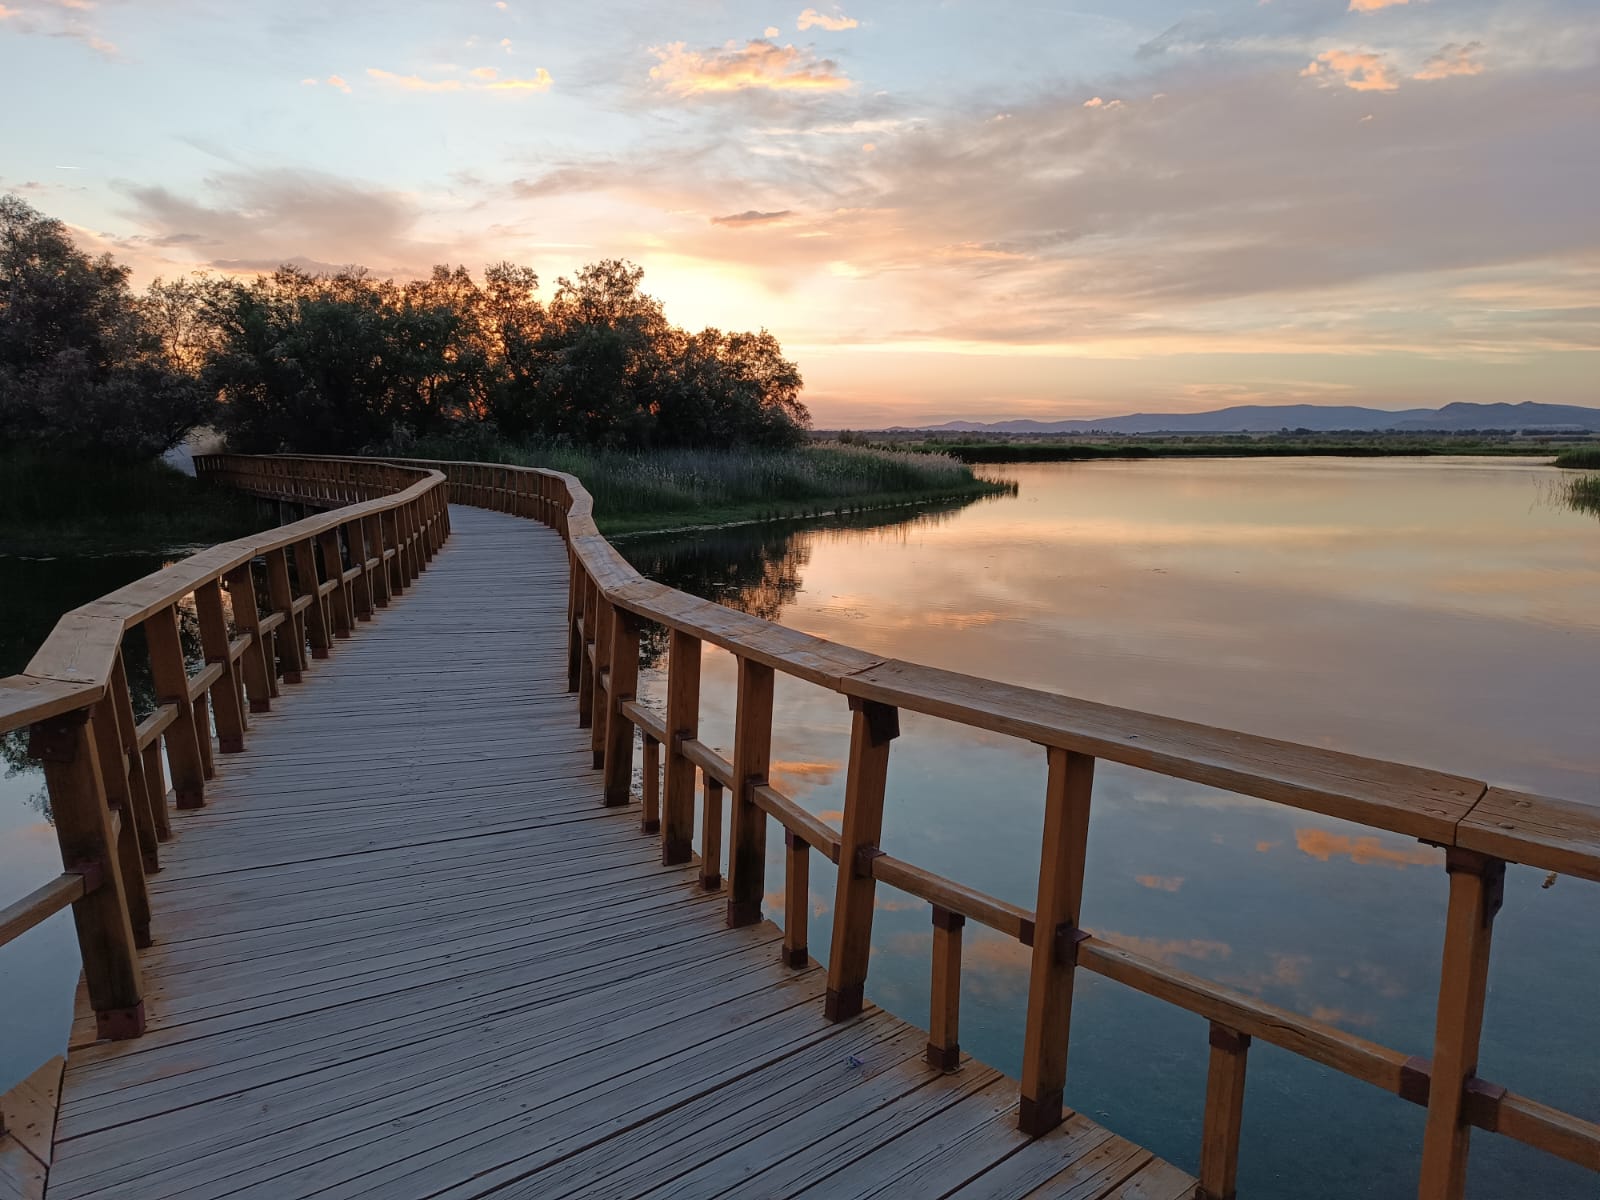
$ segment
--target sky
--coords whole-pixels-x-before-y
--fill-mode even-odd
[[[1465,400],[1600,404],[1600,2],[1589,0],[1105,0],[1073,5],[945,2],[844,4],[615,0],[281,0],[252,6],[199,0],[0,0],[0,186],[68,223],[85,246],[129,262],[138,281],[201,269],[246,273],[288,262],[415,276],[437,263],[523,262],[538,269],[544,294],[588,260],[628,257],[679,325],[771,329],[801,368],[818,426],[1200,410],[1238,403],[1342,403],[1395,409]]]

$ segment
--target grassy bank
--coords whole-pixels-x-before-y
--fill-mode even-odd
[[[470,459],[552,468],[578,476],[594,498],[596,522],[605,533],[617,533],[859,511],[909,503],[968,499],[1013,492],[1016,485],[977,479],[971,468],[944,455],[822,444],[790,450],[667,450],[639,453],[425,441],[407,447],[404,452],[415,457]]]
[[[1198,438],[1043,441],[986,441],[958,442],[939,440],[898,443],[903,449],[944,454],[967,463],[1006,463],[1202,457],[1304,457],[1480,456],[1485,455],[1525,456],[1557,453],[1561,445],[1502,439],[1451,438],[1445,439],[1374,438],[1369,439],[1259,438],[1241,435],[1236,437]],[[1562,453],[1600,459],[1600,449],[1573,449]]]
[[[234,538],[270,524],[258,503],[238,493],[206,487],[189,476],[159,463],[131,464],[97,463],[86,459],[15,452],[0,457],[0,554],[51,555],[163,550],[212,544]]]
[[[1564,468],[1600,470],[1600,445],[1590,445],[1566,450],[1557,455],[1554,461],[1555,466]]]

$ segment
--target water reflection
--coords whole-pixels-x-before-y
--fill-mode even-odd
[[[1538,502],[1551,470],[1518,461],[1314,461],[1055,464],[1014,468],[1021,495],[905,527],[742,530],[620,546],[642,571],[666,582],[876,653],[1274,736],[1428,766],[1600,803],[1591,697],[1600,662],[1600,542],[1589,516]],[[1446,887],[1439,852],[1410,840],[1129,769],[1100,764],[1085,897],[1085,924],[1166,962],[1412,1053],[1429,1053]],[[1593,953],[1600,890],[1513,867],[1498,932],[1481,1069],[1487,1077],[1592,1118],[1600,1117],[1600,1066],[1572,1048],[1600,1045],[1599,972]],[[883,841],[889,852],[1021,905],[1033,906],[1045,763],[1036,748],[907,714],[892,758]],[[1413,1187],[1421,1110],[1258,1043],[1248,1089],[1242,1195],[1391,1196]],[[1094,977],[1076,997],[1068,1102],[1190,1168],[1197,1149],[1207,1046],[1203,1021]],[[830,821],[842,810],[849,712],[837,695],[780,678],[773,755],[790,769],[781,787]],[[961,1044],[1011,1073],[1018,1070],[1028,957],[1014,942],[968,930]],[[869,996],[920,1025],[927,1021],[930,927],[927,906],[881,888]],[[1483,1134],[1474,1140],[1472,1196],[1593,1197],[1593,1176]],[[702,738],[726,749],[732,735],[733,668],[727,654],[706,652]],[[826,954],[834,883],[831,866],[813,861],[811,949]],[[781,880],[780,849],[773,829],[768,880]],[[641,687],[659,699],[657,671]]]

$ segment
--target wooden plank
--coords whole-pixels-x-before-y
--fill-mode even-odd
[[[60,1090],[65,1059],[55,1055],[0,1098],[0,1131],[12,1138],[42,1166],[48,1168],[52,1161],[55,1126],[60,1099]]]
[[[1600,804],[1585,804],[1492,786],[1459,826],[1455,843],[1463,848],[1540,869],[1600,882]]]
[[[66,872],[0,910],[0,945],[6,944],[56,913],[65,909],[84,894],[83,874],[75,872]]]
[[[840,685],[847,694],[928,714],[1050,746],[1445,844],[1453,841],[1457,825],[1487,791],[1481,781],[1206,726],[902,662],[893,661],[845,677]]]

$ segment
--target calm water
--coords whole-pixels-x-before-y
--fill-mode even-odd
[[[675,585],[871,651],[1132,707],[1468,774],[1600,804],[1600,752],[1594,712],[1600,668],[1600,522],[1554,504],[1551,469],[1509,461],[1216,461],[1040,465],[1009,469],[1021,494],[955,511],[619,541],[640,569]],[[1446,888],[1439,855],[1416,842],[1123,768],[1099,768],[1084,922],[1155,957],[1412,1053],[1429,1052]],[[1497,932],[1482,1074],[1594,1119],[1600,1107],[1600,887],[1512,868]],[[1025,906],[1033,903],[1045,764],[1037,748],[907,714],[893,753],[884,840],[890,852]],[[1402,1196],[1413,1189],[1421,1110],[1257,1042],[1251,1056],[1240,1194],[1258,1197]],[[1190,1169],[1196,1165],[1207,1031],[1201,1020],[1085,974],[1075,1002],[1068,1103]],[[63,1044],[78,960],[65,914],[0,951],[0,1089]],[[780,678],[774,774],[783,790],[835,821],[842,801],[849,712],[839,697]],[[152,559],[3,565],[0,629],[13,630],[0,673],[18,669],[59,612],[153,568]],[[1018,1071],[1027,962],[1021,949],[968,925],[962,1010],[962,1047],[1013,1073]],[[910,1020],[925,1025],[930,927],[926,905],[881,887],[868,996]],[[36,775],[25,768],[0,781],[0,898],[9,899],[60,870]],[[1596,1197],[1594,1177],[1484,1134],[1474,1138],[1473,1196]],[[707,652],[703,738],[731,743],[733,679],[729,656]],[[812,863],[812,952],[826,954],[834,879],[828,863]],[[782,874],[774,829],[769,874],[776,905]],[[663,679],[650,672],[644,688],[658,700]]]
[[[1600,804],[1600,755],[1595,702],[1600,674],[1600,523],[1551,501],[1552,469],[1509,461],[1216,461],[1038,465],[1010,469],[1020,496],[888,526],[738,530],[618,543],[640,569],[667,582],[870,651],[1122,705],[1442,769]],[[1412,1053],[1430,1053],[1446,884],[1440,854],[1417,842],[1102,763],[1091,830],[1084,923],[1155,957]],[[1481,1074],[1594,1119],[1600,1111],[1600,887],[1513,867],[1498,928]],[[1027,907],[1034,901],[1044,776],[1042,750],[906,713],[892,759],[884,841],[889,852]],[[1246,1093],[1242,1196],[1413,1195],[1422,1110],[1257,1042]],[[1205,1022],[1093,976],[1079,976],[1067,1102],[1192,1170],[1198,1148],[1207,1048]],[[780,677],[774,772],[782,789],[837,821],[849,724],[843,699]],[[968,925],[961,1045],[1013,1074],[1019,1070],[1027,952]],[[906,1018],[925,1025],[931,936],[927,905],[881,887],[868,996]],[[1474,1138],[1473,1196],[1596,1197],[1594,1176],[1482,1133]],[[707,652],[705,741],[731,744],[733,669],[727,654]],[[812,952],[826,953],[835,877],[814,855]],[[782,877],[776,830],[769,851],[770,908],[777,905]]]

